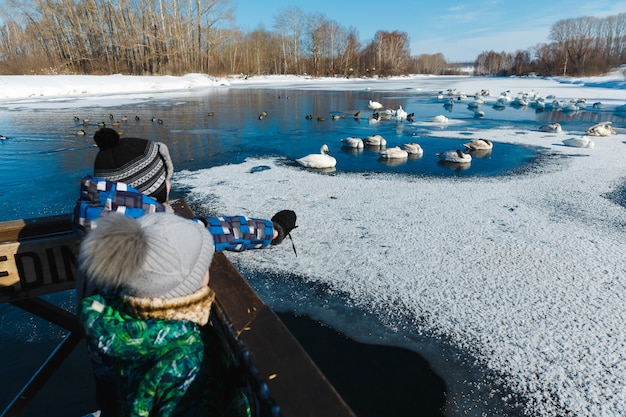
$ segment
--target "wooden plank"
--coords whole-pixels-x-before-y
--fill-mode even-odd
[[[354,417],[353,412],[274,312],[264,303],[234,267],[223,253],[218,253],[214,256],[210,271],[210,285],[218,295],[217,302],[239,339],[249,351],[260,376],[267,385],[272,396],[280,407],[281,415],[288,417],[322,416],[329,417]]]

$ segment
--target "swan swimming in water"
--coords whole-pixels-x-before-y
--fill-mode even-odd
[[[595,145],[593,141],[588,137],[572,137],[574,138],[569,138],[562,141],[565,146],[575,147],[582,148],[594,148]]]
[[[401,121],[407,118],[408,114],[402,107],[400,104],[395,112],[395,117],[396,121]]]
[[[408,143],[402,145],[401,148],[402,149],[408,152],[409,155],[418,156],[424,155],[423,154],[423,150],[419,144],[415,143]]]
[[[476,139],[471,141],[464,144],[465,148],[468,150],[489,150],[493,148],[493,144],[490,140],[486,139]]]
[[[364,144],[365,146],[378,147],[382,147],[386,146],[386,140],[380,135],[371,135],[373,136],[369,136],[364,140]]]
[[[400,147],[396,146],[396,147],[385,150],[380,152],[380,157],[386,159],[404,159],[408,158],[408,153],[407,151],[400,148]]]
[[[370,109],[375,111],[383,108],[383,105],[380,103],[375,101],[369,100],[369,102],[368,106]]]
[[[587,129],[587,133],[592,136],[609,136],[617,133],[616,132],[611,125],[613,123],[609,121],[605,121],[592,126]]]
[[[325,143],[320,149],[320,153],[316,154],[311,154],[295,160],[300,164],[305,167],[310,168],[331,168],[335,167],[336,163],[336,159],[326,153],[330,152],[328,147]]]
[[[451,150],[442,152],[436,154],[441,160],[446,162],[461,163],[470,163],[472,159],[471,154],[465,153],[460,150]]]
[[[354,148],[359,149],[364,147],[363,141],[361,138],[353,137],[347,137],[349,138],[341,139],[341,143],[342,141],[344,147],[350,148]]]

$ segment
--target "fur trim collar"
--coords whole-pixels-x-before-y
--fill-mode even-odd
[[[182,320],[191,321],[201,326],[207,325],[210,313],[211,305],[215,298],[215,292],[207,286],[191,294],[183,296],[170,298],[144,298],[128,296],[123,297],[127,307],[129,314],[142,319]]]

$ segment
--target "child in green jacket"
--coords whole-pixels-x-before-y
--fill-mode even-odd
[[[79,272],[94,286],[105,290],[81,299],[78,308],[79,320],[84,330],[98,386],[104,387],[108,400],[103,406],[101,416],[204,416],[221,415],[219,410],[223,408],[219,377],[215,371],[219,355],[209,333],[202,329],[208,321],[214,294],[209,287],[209,268],[214,251],[214,239],[204,225],[169,213],[151,213],[136,219],[118,213],[112,213],[99,219],[98,225],[82,241],[79,254]]]

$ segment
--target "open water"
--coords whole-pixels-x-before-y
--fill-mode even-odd
[[[438,163],[434,158],[409,159],[398,164],[384,163],[375,150],[351,151],[342,148],[340,140],[352,136],[363,137],[377,133],[386,138],[389,147],[416,141],[430,154],[450,149],[462,149],[463,140],[436,137],[437,130],[450,129],[473,130],[505,125],[528,129],[564,118],[562,112],[537,112],[530,108],[507,108],[499,112],[491,111],[489,119],[478,118],[461,102],[447,109],[434,93],[412,90],[388,92],[217,88],[201,93],[184,93],[157,97],[119,106],[76,107],[75,103],[61,101],[45,108],[9,105],[0,108],[0,133],[11,138],[0,142],[0,221],[59,214],[70,211],[77,196],[78,180],[90,172],[97,149],[93,145],[93,135],[101,121],[109,125],[125,116],[129,119],[114,128],[124,131],[123,135],[143,137],[161,141],[168,145],[177,171],[198,169],[240,162],[249,157],[276,156],[289,163],[306,154],[318,152],[322,144],[328,144],[340,170],[374,175],[379,172],[393,172],[403,175],[432,176],[496,176],[513,175],[533,164],[541,154],[540,150],[500,143],[489,155],[475,158],[469,168],[461,170]],[[243,273],[271,307],[282,312],[285,321],[359,415],[382,415],[383,409],[405,415],[520,415],[519,406],[506,395],[506,388],[497,386],[496,378],[465,354],[448,345],[445,340],[432,340],[426,335],[390,334],[394,329],[378,330],[397,347],[387,348],[359,343],[341,336],[345,329],[332,329],[315,321],[289,314],[299,302],[314,293],[327,300],[336,296],[335,305],[341,305],[341,296],[325,293],[325,288],[308,286],[296,278],[247,276],[244,269]],[[4,382],[0,395],[0,407],[4,407],[37,366],[63,336],[63,332],[8,305],[0,305],[0,373],[2,381],[12,381],[11,390]],[[26,415],[79,415],[94,410],[93,394],[85,357],[78,351],[27,411]],[[383,102],[390,109],[400,105],[409,112],[415,112],[413,123],[389,121],[370,123],[367,102],[371,99]],[[436,374],[422,357],[411,351],[417,346],[448,365],[443,373]],[[582,131],[595,119],[594,113],[582,111],[567,120],[572,130],[578,122]],[[369,376],[375,381],[354,374],[355,360],[362,364],[377,358]],[[69,292],[50,297],[66,309],[73,310],[73,295]],[[272,286],[282,286],[280,293],[294,293],[293,302],[273,297]],[[452,122],[444,126],[428,122],[434,115],[445,114]],[[369,314],[346,304],[343,309],[356,316]],[[185,196],[185,190],[173,190],[173,197]],[[417,400],[416,392],[427,393],[426,398]],[[378,389],[373,392],[364,387],[373,385]],[[261,111],[267,111],[267,117],[258,118]],[[332,114],[345,116],[333,121]],[[257,213],[219,213],[253,215]],[[86,135],[75,134],[82,129]],[[360,110],[360,118],[353,117]]]

